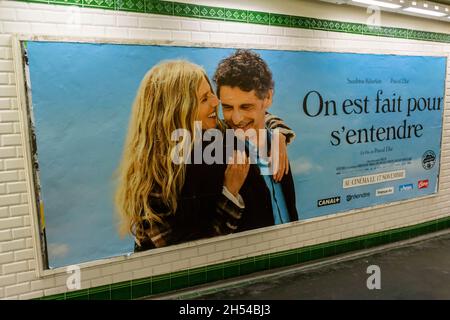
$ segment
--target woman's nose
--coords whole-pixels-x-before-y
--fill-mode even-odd
[[[219,103],[219,101],[216,95],[213,94],[211,97],[210,101],[210,105],[213,107],[217,107]]]

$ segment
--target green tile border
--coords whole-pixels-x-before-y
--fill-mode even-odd
[[[439,33],[408,29],[389,27],[371,27],[365,24],[319,19],[307,17],[238,9],[233,8],[208,6],[186,3],[168,1],[152,0],[14,0],[19,2],[44,3],[58,5],[73,5],[81,7],[121,11],[146,13],[184,17],[246,23],[295,28],[318,30],[375,36],[417,40],[450,43],[450,33]]]
[[[429,233],[450,228],[450,216],[443,218],[415,225],[336,241],[248,258],[192,269],[136,280],[122,282],[104,286],[69,292],[62,294],[42,297],[36,300],[114,300],[118,299],[122,300],[137,299],[216,281],[242,276],[256,272],[290,266],[356,250],[361,250],[393,242],[412,238]]]

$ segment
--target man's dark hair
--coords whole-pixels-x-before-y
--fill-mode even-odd
[[[267,64],[260,56],[260,55],[250,50],[244,49],[238,49],[235,53],[221,61],[218,66],[213,77],[213,79],[217,86],[217,93],[220,99],[220,87],[223,86],[237,87],[242,90],[247,92],[255,90],[256,96],[260,99],[266,98],[269,90],[274,88],[274,83],[272,78],[272,74]]]

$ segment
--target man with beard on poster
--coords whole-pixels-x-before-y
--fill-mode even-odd
[[[237,137],[243,130],[245,138],[251,136],[248,132],[253,132],[254,139],[247,139],[246,144],[250,153],[257,154],[256,164],[251,164],[247,178],[239,192],[246,205],[245,210],[236,232],[290,222],[298,220],[293,179],[291,171],[286,174],[282,175],[281,181],[277,182],[271,171],[270,164],[264,158],[273,160],[277,155],[262,154],[257,151],[270,150],[270,143],[274,134],[266,125],[266,114],[273,101],[274,89],[274,83],[271,72],[266,62],[256,53],[250,50],[244,50],[240,49],[220,62],[213,77],[217,90],[217,94],[221,102],[224,118],[227,125],[235,130]],[[284,124],[280,124],[282,130]]]

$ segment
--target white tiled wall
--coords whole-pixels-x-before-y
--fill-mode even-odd
[[[35,257],[39,255],[33,237],[32,214],[26,175],[27,166],[24,160],[23,152],[20,109],[17,102],[18,92],[12,50],[12,35],[68,37],[110,41],[119,39],[131,42],[169,41],[233,45],[242,47],[359,52],[370,53],[391,53],[415,55],[450,55],[450,45],[446,44],[364,36],[328,32],[202,20],[77,8],[73,7],[32,4],[10,1],[0,1],[0,299],[27,299],[67,292],[66,281],[68,276],[63,269],[50,271],[38,276],[37,269],[39,264]],[[82,289],[160,274],[289,249],[415,224],[448,216],[450,211],[450,81],[445,85],[447,90],[439,196],[314,219],[289,225],[277,226],[262,230],[254,230],[243,234],[226,236],[134,255],[130,257],[122,256],[107,260],[97,261],[81,265]],[[417,21],[410,17],[410,28],[414,28]],[[319,10],[316,17],[321,17],[325,12]],[[308,12],[314,9],[309,2]],[[450,65],[446,75],[450,79]]]

